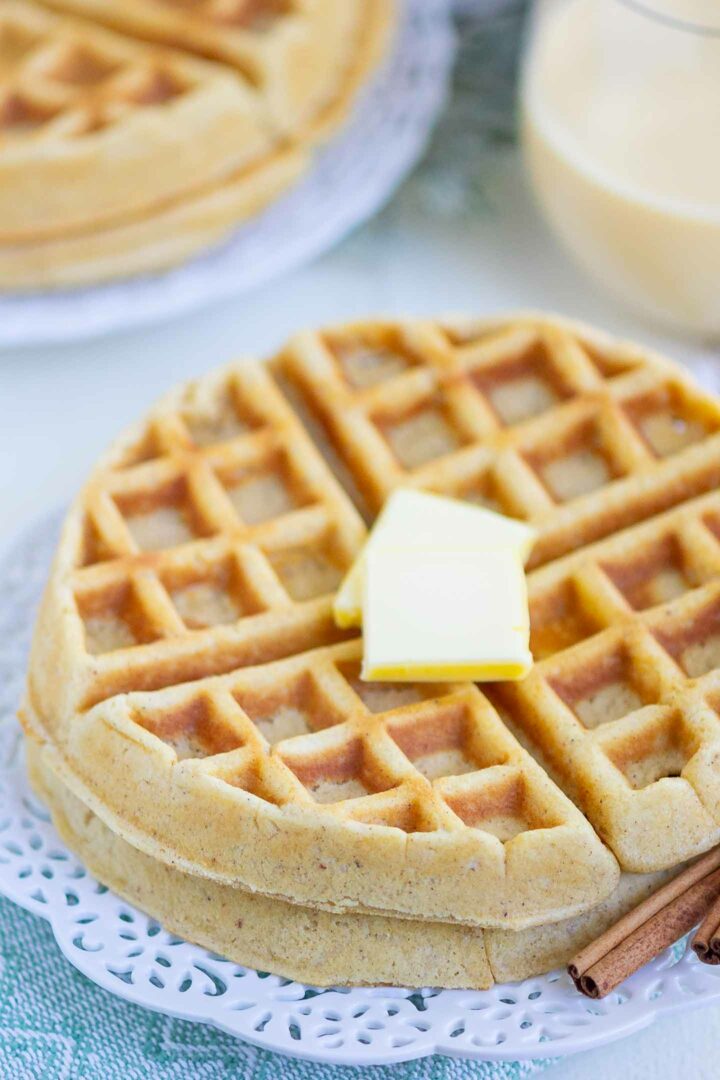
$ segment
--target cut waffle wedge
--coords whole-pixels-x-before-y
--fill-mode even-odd
[[[194,876],[151,858],[114,833],[62,783],[31,744],[28,764],[34,788],[52,811],[53,821],[61,836],[96,877],[122,897],[162,922],[164,928],[235,962],[318,986],[381,984],[397,986],[480,989],[541,974],[567,963],[571,957],[671,876],[668,871],[649,875],[624,874],[610,896],[590,911],[576,917],[522,931],[469,928],[442,923],[360,914],[345,915],[306,908]]]

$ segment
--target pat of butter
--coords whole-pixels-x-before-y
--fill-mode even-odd
[[[449,552],[399,549],[382,546],[368,550],[364,597],[364,657],[362,678],[372,680],[454,681],[514,680],[522,678],[530,669],[528,602],[524,570],[516,552],[496,548]]]
[[[336,623],[343,628],[361,626],[363,622],[363,586],[367,553],[380,546],[427,550],[469,550],[479,547],[493,547],[506,548],[516,554],[522,562],[526,560],[536,536],[536,531],[525,523],[509,518],[490,510],[455,499],[407,488],[397,490],[391,495],[373,527],[367,543],[344,579],[335,598],[333,610]]]

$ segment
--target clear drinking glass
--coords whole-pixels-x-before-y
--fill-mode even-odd
[[[522,86],[522,129],[526,160],[533,187],[546,217],[568,249],[593,277],[631,306],[664,323],[707,336],[720,335],[720,2],[711,0],[537,0],[525,53]]]

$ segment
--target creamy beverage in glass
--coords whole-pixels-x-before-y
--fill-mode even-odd
[[[531,181],[545,215],[563,242],[593,277],[633,307],[662,322],[708,336],[720,334],[720,2],[708,0],[541,0],[536,11],[525,59],[522,92],[522,124],[524,148]]]

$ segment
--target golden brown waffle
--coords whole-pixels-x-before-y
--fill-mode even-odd
[[[199,193],[241,169],[261,168],[277,152],[278,140],[264,114],[260,100],[232,71],[166,50],[153,49],[85,23],[59,17],[22,0],[5,0],[0,10],[0,241],[5,245],[45,241],[138,216]]]
[[[294,905],[186,874],[137,850],[112,831],[62,784],[30,743],[29,766],[33,786],[48,805],[60,835],[97,878],[132,903],[162,921],[163,927],[241,964],[287,976],[315,986],[378,984],[486,989],[492,985],[538,975],[562,965],[666,879],[668,872],[651,875],[624,875],[609,898],[590,911],[575,918],[523,931],[472,929],[445,924],[360,914],[340,915]]]
[[[81,15],[134,37],[174,47],[232,66],[261,94],[275,126],[290,138],[323,136],[340,121],[357,86],[382,51],[394,6],[387,0],[261,0],[113,0],[41,0],[51,7]]]
[[[308,164],[306,155],[300,149],[286,149],[270,156],[257,168],[241,169],[226,180],[198,195],[105,228],[29,243],[0,244],[0,288],[16,291],[76,286],[170,268],[220,240],[239,223],[257,213],[299,178]]]
[[[56,15],[30,0],[5,0],[0,10],[0,286],[11,290],[79,284],[168,267],[223,237],[231,227],[256,212],[298,178],[310,162],[313,142],[328,135],[345,118],[356,92],[379,57],[390,31],[392,6],[377,0],[340,4],[317,0],[275,12],[267,25],[254,21],[254,30],[232,31],[235,15],[227,26],[197,8],[190,21],[208,19],[215,35],[229,41],[238,33],[253,64],[217,64],[162,46],[182,42],[187,35],[159,34],[161,45],[148,43],[130,18],[124,37],[89,21]],[[173,19],[181,13],[174,3],[141,1],[139,11],[156,7]],[[57,4],[59,8],[85,9],[85,4]]]
[[[486,694],[588,817],[627,871],[644,871],[669,866],[716,842],[720,834],[720,503],[720,404],[669,363],[570,323],[531,317],[463,324],[362,325],[300,336],[280,358],[276,368],[306,411],[330,458],[351,473],[357,503],[374,509],[394,485],[407,483],[475,500],[536,524],[540,536],[530,559],[529,593],[535,669],[522,684],[491,687]]]
[[[522,685],[380,687],[358,681],[359,641],[343,642],[330,617],[331,591],[363,542],[364,527],[266,368],[238,367],[172,396],[102,462],[68,520],[34,640],[26,722],[68,784],[118,833],[152,855],[194,872],[304,904],[515,928],[562,918],[599,902],[612,889],[617,870],[580,810],[628,871],[670,868],[717,842],[720,831],[719,781],[720,551],[720,407],[670,363],[559,320],[526,316],[480,324],[367,324],[300,337],[272,365],[346,489],[367,506],[400,481],[482,500],[533,520],[540,531],[528,584],[536,668]],[[478,433],[451,454],[437,434],[450,419]],[[410,451],[431,461],[398,463]],[[544,767],[579,809],[551,784]],[[515,731],[538,764],[513,741]]]
[[[473,686],[378,687],[359,682],[360,641],[335,645],[343,636],[331,620],[331,594],[362,544],[365,528],[264,368],[243,365],[170,396],[147,422],[122,440],[95,472],[66,524],[35,634],[25,718],[31,733],[52,743],[65,780],[120,833],[155,855],[192,871],[301,902],[340,908],[362,907],[484,925],[528,925],[582,911],[607,895],[617,879],[617,866],[581,815],[518,744]]]

